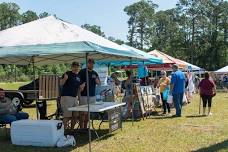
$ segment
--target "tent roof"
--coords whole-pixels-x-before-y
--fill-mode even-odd
[[[146,59],[142,56],[134,53],[123,47],[104,38],[82,28],[76,25],[71,24],[63,21],[53,16],[50,16],[45,18],[36,20],[28,23],[7,29],[0,32],[0,64],[29,64],[31,61],[31,56],[33,56],[34,61],[38,64],[65,63],[73,61],[71,60],[76,60],[80,62],[84,62],[85,53],[89,52],[92,57],[96,60],[104,60],[108,61],[125,59],[124,60],[131,58]],[[110,54],[115,55],[110,57]]]
[[[136,53],[141,55],[145,58],[146,58],[149,63],[162,63],[163,62],[162,59],[153,55],[151,55],[145,52],[130,46],[129,46],[125,44],[120,45]]]
[[[164,53],[157,50],[153,50],[153,51],[148,52],[148,54],[153,55],[162,59],[163,61],[163,63],[174,64],[178,64],[180,68],[184,69],[185,67],[186,69],[187,64],[180,60],[170,56]]]
[[[228,65],[224,67],[220,69],[219,68],[216,72],[215,70],[215,73],[228,73]]]

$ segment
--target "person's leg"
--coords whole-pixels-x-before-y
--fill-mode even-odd
[[[176,111],[176,116],[180,116],[180,109],[179,96],[178,94],[173,94],[173,100]]]
[[[205,113],[206,109],[207,101],[206,97],[203,95],[201,96],[203,103],[203,115],[207,115]]]
[[[28,113],[23,112],[19,112],[13,115],[18,119],[16,120],[27,119],[29,118],[29,117]]]
[[[160,93],[161,98],[162,102],[163,110],[163,114],[166,114],[166,104],[163,97],[163,93]]]
[[[1,116],[1,121],[5,122],[7,124],[11,124],[12,122],[17,120],[16,116],[10,114],[6,114]]]
[[[209,116],[212,115],[211,111],[212,97],[210,96],[206,97],[208,98],[208,114]]]
[[[68,129],[72,128],[70,126],[70,121],[72,117],[72,112],[70,111],[68,111],[68,109],[71,105],[70,97],[66,96],[62,96],[61,99],[61,107],[63,114],[63,120],[64,128],[65,130]]]
[[[169,102],[168,104],[166,99],[165,101],[164,101],[166,106],[168,110],[168,113],[172,112],[170,111],[170,107]]]
[[[87,112],[81,112],[80,115],[80,119],[79,124],[81,129],[83,129],[87,128],[88,115]],[[87,96],[80,96],[79,101],[80,99],[79,104],[80,105],[87,105]]]

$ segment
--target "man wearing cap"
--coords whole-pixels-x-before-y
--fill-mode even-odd
[[[173,100],[176,111],[176,115],[173,115],[173,117],[181,117],[182,104],[184,92],[185,90],[185,75],[179,70],[178,65],[174,64],[172,67],[173,73],[172,71],[171,79],[171,83],[170,94],[171,92],[173,96]]]
[[[96,97],[95,93],[96,85],[100,85],[100,82],[99,77],[96,71],[93,70],[95,61],[91,58],[89,58],[88,61],[88,68],[89,86],[89,100],[88,98],[89,103],[95,103],[96,101]],[[79,73],[81,84],[85,84],[84,90],[81,91],[80,101],[80,105],[84,105],[87,104],[87,91],[86,74],[86,68],[82,69],[81,69]],[[81,118],[80,123],[80,127],[85,129],[87,128],[88,118],[88,113],[81,113],[83,114],[79,117]]]
[[[73,62],[71,65],[71,71],[67,71],[67,72],[63,74],[62,78],[60,81],[60,85],[62,86],[61,97],[61,106],[63,114],[64,119],[63,117],[64,128],[73,130],[76,123],[79,118],[79,113],[69,111],[68,108],[78,106],[79,104],[79,102],[77,98],[79,91],[83,89],[85,86],[85,84],[81,84],[80,86],[80,78],[78,73],[79,69],[79,63],[77,62]],[[71,125],[70,123],[71,120]]]

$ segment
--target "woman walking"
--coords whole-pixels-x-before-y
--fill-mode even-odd
[[[204,77],[206,77],[202,80],[201,80],[198,87],[200,92],[200,95],[203,101],[203,115],[206,116],[206,107],[208,103],[208,114],[209,116],[212,115],[211,111],[212,97],[215,96],[216,92],[216,87],[213,80],[210,77],[208,72],[206,72]]]

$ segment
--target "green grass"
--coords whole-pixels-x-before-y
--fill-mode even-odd
[[[215,151],[228,151],[228,93],[219,92],[213,100],[212,111],[213,115],[209,117],[199,117],[198,112],[199,96],[195,95],[191,104],[183,107],[183,117],[179,118],[171,118],[163,116],[151,116],[147,119],[139,121],[135,121],[133,124],[129,121],[123,123],[123,131],[119,130],[107,136],[100,140],[93,140],[92,145],[93,152],[104,152],[108,151],[119,152],[163,152],[170,151],[168,152],[184,151],[197,151],[201,152],[208,151],[208,152]],[[0,148],[5,152],[11,151],[16,152],[50,152],[54,151],[59,152],[75,152],[88,151],[88,142],[86,134],[81,133],[76,135],[77,147],[59,148],[50,148],[30,147],[16,146],[11,144],[9,139],[7,139],[1,131],[0,140]],[[35,107],[30,107],[23,110],[30,113],[31,118],[35,118]],[[48,112],[53,113],[55,109],[55,105],[53,101],[48,103]],[[108,129],[107,123],[102,125],[102,129]],[[106,130],[104,130],[99,133],[103,134]],[[174,114],[175,110],[173,108],[172,113]],[[156,109],[160,112],[160,108]],[[92,139],[95,139],[94,134]]]

